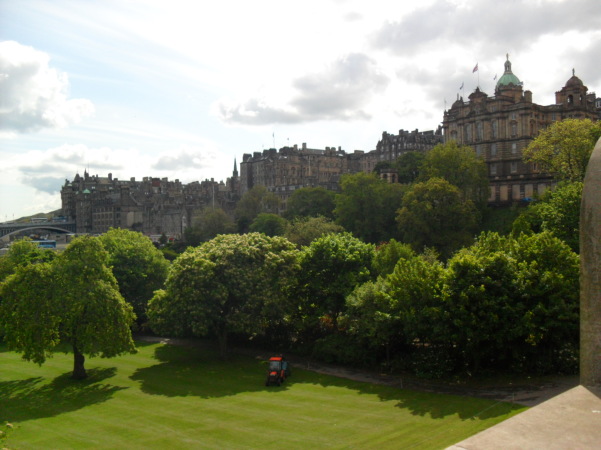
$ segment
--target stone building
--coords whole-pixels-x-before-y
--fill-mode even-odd
[[[583,83],[573,72],[572,76],[555,95],[555,104],[544,106],[533,102],[532,91],[523,91],[523,84],[512,71],[511,63],[507,55],[504,73],[497,82],[494,96],[490,97],[478,88],[469,95],[467,103],[459,96],[449,109],[444,112],[443,127],[445,140],[455,140],[459,144],[472,146],[478,155],[482,156],[487,164],[490,180],[490,203],[508,203],[530,198],[541,193],[555,182],[551,174],[543,172],[536,165],[525,163],[522,159],[522,152],[540,131],[555,121],[570,118],[598,120],[601,109],[601,102]]]
[[[294,191],[303,187],[320,187],[335,191],[339,190],[339,179],[343,174],[373,171],[377,163],[383,161],[393,161],[404,153],[411,151],[426,151],[443,141],[442,128],[436,132],[430,131],[425,132],[400,130],[398,136],[384,132],[374,151],[365,152],[360,150],[348,153],[340,148],[327,147],[323,149],[308,148],[305,142],[301,146],[285,147],[278,150],[271,149],[244,155],[240,168],[240,195],[256,185],[261,185],[278,195],[281,201],[281,209],[285,211],[287,201]]]
[[[236,165],[233,176],[226,183],[209,180],[184,184],[178,180],[170,181],[166,178],[144,177],[140,182],[132,178],[128,181],[119,180],[110,174],[106,177],[92,176],[86,170],[83,176],[77,174],[72,181],[66,180],[61,189],[62,213],[69,221],[76,221],[76,233],[103,233],[112,227],[136,230],[151,236],[163,234],[174,237],[180,237],[186,227],[190,226],[193,217],[208,206],[217,206],[228,212],[232,212],[238,199],[238,179]]]

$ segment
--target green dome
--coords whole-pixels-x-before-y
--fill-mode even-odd
[[[511,64],[507,55],[507,60],[505,63],[505,71],[498,81],[496,85],[497,88],[505,86],[513,85],[517,87],[522,85],[522,82],[518,78],[518,77],[513,74],[511,68]]]

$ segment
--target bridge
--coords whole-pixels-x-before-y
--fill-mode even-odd
[[[25,231],[44,230],[62,233],[75,233],[76,229],[76,222],[55,222],[49,221],[47,222],[23,223],[4,223],[0,224],[0,238]]]

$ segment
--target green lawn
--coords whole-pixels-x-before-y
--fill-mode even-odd
[[[72,355],[57,354],[40,367],[0,346],[0,430],[6,430],[5,421],[14,426],[3,444],[9,448],[23,449],[32,448],[128,448],[220,448],[444,448],[497,423],[525,409],[519,406],[487,400],[409,391],[332,377],[294,368],[292,377],[281,387],[264,387],[266,363],[246,357],[233,357],[227,362],[220,361],[213,352],[205,349],[157,344],[139,343],[139,353],[110,359],[87,359],[86,366],[90,376],[84,382],[71,380]]]

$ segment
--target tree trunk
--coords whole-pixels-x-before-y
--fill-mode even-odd
[[[85,358],[83,354],[79,351],[75,344],[73,344],[74,366],[72,376],[73,379],[79,380],[87,378],[87,374],[84,366]]]

